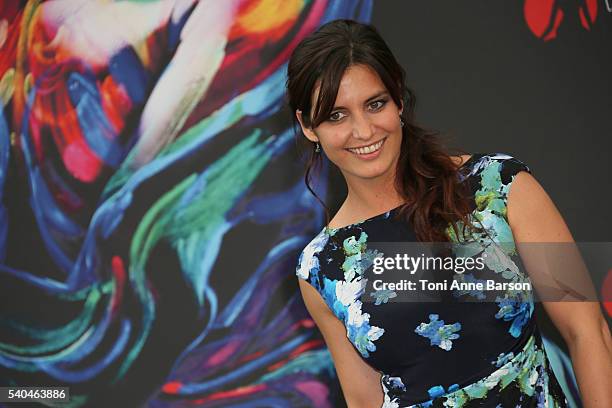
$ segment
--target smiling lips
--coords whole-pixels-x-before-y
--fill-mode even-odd
[[[377,151],[378,151],[383,144],[386,139],[386,137],[381,140],[377,142],[367,146],[358,148],[350,148],[346,149],[353,153],[360,155],[364,155],[373,153]]]

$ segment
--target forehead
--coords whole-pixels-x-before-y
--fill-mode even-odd
[[[346,106],[346,104],[363,102],[377,92],[386,90],[384,84],[375,70],[366,65],[354,65],[349,67],[344,71],[343,76],[340,82],[334,105],[341,105]],[[313,97],[311,102],[314,110],[320,89],[320,81],[318,81],[313,93]]]

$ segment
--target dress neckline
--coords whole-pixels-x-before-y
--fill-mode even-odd
[[[331,227],[327,225],[323,227],[323,232],[332,235],[339,231],[378,219],[384,216],[386,218],[396,211],[405,204],[403,203],[395,207],[370,217],[347,225],[335,228]],[[458,170],[463,168],[469,163],[473,161],[479,154],[472,154],[462,165],[458,167]]]

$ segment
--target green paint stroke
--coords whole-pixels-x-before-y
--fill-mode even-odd
[[[204,302],[204,282],[202,277],[206,272],[200,266],[211,240],[226,223],[226,215],[233,207],[238,199],[249,189],[253,182],[270,160],[272,153],[271,145],[276,141],[274,136],[268,137],[265,141],[260,141],[261,131],[257,129],[250,135],[220,158],[205,171],[204,188],[191,196],[187,202],[183,202],[184,197],[191,193],[191,189],[198,180],[198,174],[192,174],[158,200],[145,215],[136,230],[130,248],[130,280],[143,307],[142,328],[139,337],[125,359],[117,378],[121,378],[141,351],[155,316],[155,304],[146,279],[146,265],[152,250],[163,239],[168,240],[177,251],[184,274],[201,306]]]
[[[187,150],[191,148],[193,144],[201,143],[202,135],[209,135],[221,133],[223,131],[230,128],[244,117],[243,100],[246,99],[247,94],[242,94],[233,99],[231,103],[216,111],[193,126],[186,131],[180,137],[176,138],[158,153],[157,159],[177,152],[183,149]],[[105,187],[101,197],[108,197],[112,192],[116,191],[126,184],[129,178],[133,175],[136,168],[132,165],[134,157],[138,154],[134,148],[128,155],[120,167],[111,178]],[[216,125],[219,129],[214,129]]]
[[[5,325],[22,335],[40,342],[25,347],[17,346],[10,344],[0,343],[0,354],[9,353],[24,356],[29,356],[48,355],[43,359],[50,360],[54,359],[50,354],[58,352],[76,341],[84,334],[86,330],[91,324],[94,313],[101,298],[101,293],[96,287],[90,291],[80,315],[64,326],[56,329],[49,330],[45,328],[24,325],[8,320],[1,322]]]

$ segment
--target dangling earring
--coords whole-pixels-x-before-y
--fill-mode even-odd
[[[400,123],[401,127],[404,127],[404,122],[400,114]]]
[[[319,153],[321,151],[320,146],[318,142],[316,142],[315,153]]]

